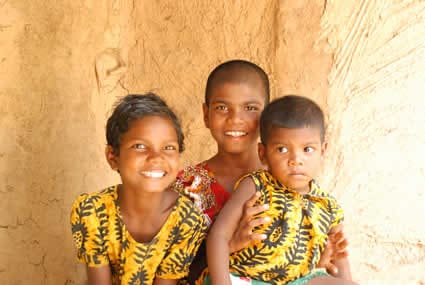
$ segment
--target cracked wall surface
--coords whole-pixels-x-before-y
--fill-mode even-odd
[[[425,197],[421,189],[425,183],[425,169],[422,161],[425,156],[425,98],[425,2],[418,0],[394,1],[387,0],[241,1],[136,1],[116,0],[0,1],[0,180],[0,284],[81,284],[85,282],[84,267],[76,263],[69,225],[69,209],[78,193],[98,190],[118,181],[118,177],[109,170],[103,156],[105,120],[115,99],[129,92],[155,91],[164,97],[182,118],[187,144],[182,165],[207,159],[216,149],[202,123],[201,110],[205,81],[212,67],[227,59],[242,58],[256,61],[270,74],[273,97],[290,93],[301,93],[314,99],[325,109],[328,119],[329,150],[320,180],[323,187],[330,189],[341,202],[346,212],[345,228],[350,241],[350,252],[353,275],[362,284],[425,284],[425,229],[421,220],[425,213]]]

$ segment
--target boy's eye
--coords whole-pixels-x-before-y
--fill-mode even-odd
[[[304,151],[310,153],[310,152],[314,152],[314,148],[309,146],[308,146],[304,148]]]
[[[283,153],[287,153],[288,151],[288,149],[287,148],[282,146],[283,147],[278,147],[278,152]]]
[[[146,149],[146,146],[143,144],[136,144],[132,146],[134,147],[132,148],[139,149]]]
[[[249,111],[255,111],[259,110],[258,107],[254,106],[246,106],[246,110]]]
[[[225,111],[227,110],[227,106],[223,105],[219,105],[215,107],[216,110]]]

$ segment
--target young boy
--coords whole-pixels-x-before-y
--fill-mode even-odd
[[[257,154],[257,144],[259,133],[258,123],[261,112],[269,101],[269,81],[265,72],[259,67],[251,62],[240,60],[233,60],[221,64],[212,71],[207,80],[203,110],[204,122],[217,144],[217,154],[195,166],[189,166],[180,173],[176,185],[180,190],[189,187],[190,192],[199,195],[198,203],[211,223],[222,207],[229,198],[235,183],[242,175],[262,167]]]
[[[195,166],[189,166],[180,173],[175,185],[182,192],[186,192],[193,197],[211,224],[232,193],[234,184],[241,176],[254,170],[263,168],[257,152],[257,146],[259,134],[259,120],[261,112],[269,102],[270,96],[268,77],[264,70],[255,64],[244,60],[231,60],[218,65],[210,74],[207,80],[203,110],[205,126],[210,129],[211,134],[217,144],[217,154]],[[257,197],[254,195],[245,205],[245,209],[240,227],[232,239],[230,245],[232,252],[243,248],[252,242],[266,239],[267,235],[252,233],[254,227],[267,221],[266,217],[251,220],[253,215],[267,209],[267,205],[252,207]],[[201,247],[191,267],[189,280],[192,285],[198,278],[206,265],[205,247]],[[327,254],[344,256],[346,243],[343,236],[339,235],[331,245],[338,245],[340,250],[327,250]],[[333,267],[332,263],[323,260],[323,265],[329,268]]]
[[[77,198],[72,207],[71,220],[73,237],[78,251],[78,259],[86,264],[89,284],[147,284],[164,285],[177,284],[178,280],[188,274],[190,264],[206,232],[206,223],[200,212],[187,197],[176,192],[170,186],[178,173],[180,153],[184,150],[184,140],[179,121],[176,116],[163,100],[153,94],[129,95],[119,101],[107,122],[106,131],[107,144],[105,152],[106,158],[111,168],[119,173],[122,183],[91,194],[83,194]]]
[[[230,272],[235,275],[244,276],[272,284],[336,284],[352,284],[350,270],[347,257],[336,261],[339,274],[342,279],[331,277],[324,272],[315,270],[328,238],[329,233],[339,231],[343,220],[343,212],[333,197],[321,189],[314,179],[318,173],[327,144],[324,140],[325,129],[323,113],[319,106],[308,98],[297,96],[285,96],[274,101],[267,106],[261,115],[260,124],[261,143],[258,144],[258,154],[263,164],[267,166],[267,170],[257,170],[246,175],[239,180],[232,196],[220,212],[208,235],[207,247],[208,267],[213,284],[222,285],[232,284]],[[270,205],[266,213],[271,219],[270,223],[260,226],[257,230],[267,235],[268,239],[251,245],[240,251],[230,254],[229,243],[237,227],[243,211],[244,204],[256,191],[261,193],[260,203]]]

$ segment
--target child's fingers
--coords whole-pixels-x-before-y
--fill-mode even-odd
[[[334,264],[330,263],[328,263],[325,267],[327,272],[332,275],[334,276],[338,273],[338,269]]]
[[[250,208],[252,208],[257,200],[261,196],[259,191],[257,191],[245,202],[244,207],[245,209]]]
[[[255,206],[255,207],[246,208],[244,211],[244,218],[246,219],[250,219],[256,215],[261,213],[265,211],[269,208],[269,206],[268,204],[264,204],[264,205]]]
[[[317,265],[317,267],[328,268],[328,266],[331,262],[331,260],[334,254],[334,247],[333,243],[329,240],[326,244],[324,249],[320,256],[320,259]]]
[[[188,188],[185,188],[184,191],[184,193],[190,197],[191,199],[196,200],[194,201],[200,200],[200,195],[195,193],[191,192],[190,191]]]
[[[250,240],[251,242],[264,240],[265,239],[267,238],[267,235],[263,234],[251,234],[250,236]]]
[[[329,239],[334,243],[338,243],[338,242],[343,240],[345,239],[344,235],[342,231],[338,231],[340,232],[333,233],[329,235]]]
[[[254,219],[248,222],[248,225],[251,231],[256,227],[267,223],[271,220],[270,219],[269,217],[262,217],[264,218],[260,218]]]
[[[342,251],[344,252],[339,252],[335,253],[334,258],[333,256],[333,260],[336,260],[347,257],[349,255],[348,252],[349,251]]]
[[[346,239],[345,239],[338,241],[336,244],[336,249],[339,251],[343,251],[347,248],[348,244],[348,240]]]
[[[332,259],[335,260],[336,260],[347,257],[348,255],[347,247],[348,245],[348,241],[345,239],[341,240],[343,241],[338,241],[338,243],[334,245],[332,255]]]

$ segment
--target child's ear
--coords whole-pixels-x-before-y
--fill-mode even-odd
[[[105,149],[105,155],[106,159],[112,170],[117,171],[118,171],[118,166],[117,157],[115,154],[113,147],[109,145],[107,145]]]
[[[260,160],[263,165],[267,167],[267,162],[265,156],[265,147],[260,141],[258,144],[258,155]]]
[[[203,117],[204,123],[206,128],[209,128],[208,110],[209,109],[206,103],[203,103],[202,107],[203,109]]]
[[[323,142],[321,146],[321,154],[322,158],[324,156],[327,149],[328,144],[327,142]]]

